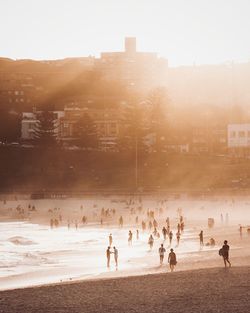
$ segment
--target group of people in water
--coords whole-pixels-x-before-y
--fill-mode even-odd
[[[167,251],[163,244],[168,240],[168,245],[169,251],[167,261],[169,266],[172,273],[177,263],[177,257],[172,245],[174,233],[170,226],[170,220],[169,216],[165,221],[165,225],[163,226],[161,231],[162,235],[160,233],[158,229],[158,223],[155,217],[155,210],[147,210],[147,216],[148,220],[142,217],[141,224],[141,228],[143,232],[148,229],[151,232],[148,239],[148,243],[150,251],[152,250],[154,245],[155,239],[163,238],[163,243],[161,243],[158,250],[160,262],[161,267],[164,263],[164,258]],[[184,232],[185,226],[183,214],[180,208],[177,211],[178,219],[176,229],[177,230],[175,235],[176,239],[176,247],[178,247],[180,243],[182,233]],[[107,266],[110,267],[110,262],[111,254],[114,254],[115,263],[117,269],[118,265],[118,251],[116,247],[113,247],[114,251],[112,253],[111,248],[113,241],[112,233],[109,236],[109,245],[106,251],[107,259]],[[229,246],[227,241],[225,239],[224,244],[219,253],[223,258],[224,264],[226,268],[228,264],[231,268],[231,264],[229,260]],[[204,245],[212,248],[214,247],[216,243],[214,238],[212,237],[204,244],[204,234],[202,229],[199,234],[199,238],[200,248],[202,249]],[[133,232],[129,229],[128,238],[128,245],[131,246],[133,239]],[[118,224],[121,229],[124,223],[124,219],[121,215],[118,220]],[[136,209],[132,208],[130,212],[131,215],[136,214]],[[139,224],[139,219],[138,214],[135,219],[136,226]],[[136,229],[136,235],[137,241],[139,238],[139,229]],[[159,209],[157,214],[161,215],[163,210]],[[228,222],[228,213],[225,218]],[[139,213],[141,213],[141,209],[139,209]]]
[[[168,256],[167,261],[172,272],[177,264],[177,259],[176,254],[172,246],[174,241],[176,244],[176,248],[181,244],[182,238],[185,228],[185,220],[181,208],[178,207],[173,229],[173,220],[170,224],[170,217],[164,217],[167,200],[158,201],[157,206],[153,209],[145,209],[141,201],[130,199],[125,202],[125,210],[121,211],[117,208],[103,207],[100,209],[94,203],[91,215],[84,213],[84,209],[83,204],[79,207],[75,218],[65,218],[65,212],[59,208],[49,209],[47,212],[50,221],[49,223],[51,228],[56,228],[60,226],[67,225],[69,229],[74,228],[77,230],[80,225],[86,225],[89,221],[100,221],[100,225],[114,225],[114,222],[118,223],[119,228],[123,228],[125,223],[131,225],[136,225],[136,236],[130,229],[128,233],[128,245],[132,246],[134,238],[139,239],[140,231],[144,232],[149,231],[149,235],[147,243],[151,252],[158,239],[164,239],[158,250],[161,267],[164,263],[164,258],[168,250]],[[118,251],[117,247],[113,245],[113,237],[111,233],[109,236],[109,245],[106,251],[107,263],[107,267],[110,267],[111,258],[113,254],[116,268],[118,268]],[[220,250],[220,254],[223,258],[225,266],[231,266],[229,259],[229,247],[226,240],[223,246]],[[200,247],[204,247],[204,237],[203,230],[200,230],[199,237]],[[225,219],[221,213],[220,219],[222,223],[228,224],[229,217],[227,212]],[[211,237],[205,245],[215,247],[215,239]],[[15,210],[20,214],[25,215],[25,210],[19,206]],[[29,204],[28,209],[29,212],[37,212],[36,207]],[[242,238],[242,226],[240,226],[240,235]],[[163,246],[168,243],[167,249]],[[126,215],[121,215],[124,211]]]

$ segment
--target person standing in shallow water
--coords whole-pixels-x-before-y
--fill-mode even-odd
[[[116,266],[117,269],[118,267],[118,250],[115,246],[113,247],[114,251],[113,254],[114,252],[114,258]]]
[[[133,234],[131,230],[129,230],[128,239],[128,244],[131,245],[132,245],[132,240]]]
[[[200,234],[199,232],[200,246],[202,247],[204,245],[203,236],[203,230],[201,230]]]
[[[176,254],[175,254],[173,249],[171,247],[170,252],[168,257],[168,261],[170,268],[171,272],[175,271],[174,270],[175,265],[176,267],[177,262],[176,258]]]
[[[153,239],[152,233],[149,238],[148,243],[150,247],[150,250],[152,250],[154,242],[154,237]]]
[[[110,265],[110,258],[111,254],[110,247],[109,245],[106,251],[107,262],[107,266],[109,269]]]
[[[171,247],[173,235],[172,231],[170,231],[169,236],[169,244]]]
[[[227,262],[229,265],[230,268],[231,266],[231,262],[229,260],[229,250],[230,248],[226,239],[224,242],[224,245],[222,247],[222,255],[225,267],[226,268],[227,266]]]
[[[113,241],[112,234],[110,234],[109,237],[109,246],[111,246]]]
[[[164,254],[166,251],[164,247],[163,248],[163,244],[162,243],[159,249],[160,263],[161,266],[163,263],[164,258]]]

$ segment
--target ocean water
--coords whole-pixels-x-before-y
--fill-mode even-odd
[[[153,249],[150,251],[147,243],[149,235],[149,232],[141,232],[137,241],[135,230],[133,232],[133,242],[132,246],[128,246],[128,228],[121,229],[114,227],[86,226],[81,227],[77,230],[64,227],[53,229],[43,225],[35,224],[23,221],[24,222],[0,222],[0,247],[1,251],[0,256],[0,289],[5,289],[57,282],[88,277],[96,277],[103,274],[112,274],[112,272],[129,273],[157,268],[159,264],[158,249],[163,240],[159,239],[155,240]],[[173,246],[177,254],[179,260],[185,258],[191,253],[200,253],[197,236],[197,231],[186,229],[182,237],[180,246],[176,247],[175,238],[173,241]],[[119,253],[119,259],[118,272],[115,266],[113,258],[111,256],[111,267],[107,270],[106,261],[106,249],[108,245],[108,237],[111,232],[113,237],[113,242],[112,246],[117,246]],[[167,241],[164,246],[169,250]],[[204,250],[210,249],[205,246]]]
[[[84,200],[84,213],[79,210],[82,200],[57,200],[13,201],[3,205],[3,212],[7,212],[9,207],[14,208],[19,205],[27,209],[29,203],[36,206],[41,214],[46,214],[48,208],[61,207],[65,222],[68,217],[68,212],[72,212],[76,219],[85,214],[90,216],[89,223],[76,229],[63,226],[51,230],[48,225],[31,223],[27,220],[21,221],[14,221],[15,215],[12,221],[0,221],[0,290],[51,283],[56,283],[79,279],[129,275],[167,271],[167,255],[170,248],[167,241],[163,244],[167,250],[163,267],[159,269],[159,261],[158,248],[163,242],[162,238],[156,239],[151,252],[148,245],[149,231],[144,233],[140,230],[139,240],[136,239],[136,227],[133,223],[135,217],[127,218],[127,226],[121,229],[115,226],[105,224],[101,227],[89,213],[94,211],[99,212],[103,206],[118,209],[119,214],[128,214],[125,202],[113,202],[108,199],[99,201],[91,199],[92,200]],[[244,199],[231,203],[228,199],[215,201],[194,201],[190,200],[176,201],[168,201],[161,222],[161,228],[166,216],[170,216],[172,225],[177,225],[176,210],[180,207],[184,209],[184,215],[187,220],[187,225],[181,237],[180,247],[176,247],[175,228],[173,230],[174,237],[172,246],[177,254],[178,263],[183,264],[188,261],[194,262],[218,257],[218,245],[213,248],[205,247],[200,250],[198,233],[203,229],[206,240],[215,236],[217,244],[221,244],[221,236],[228,235],[229,228],[223,228],[220,223],[220,214],[229,212],[230,223],[234,223],[233,231],[238,238],[238,223],[247,224],[250,217],[250,199]],[[109,270],[106,265],[106,250],[109,243],[107,238],[111,232],[113,236],[113,243],[119,250],[119,265],[117,270],[112,256]],[[144,207],[153,209],[157,206],[156,199],[145,199]],[[207,228],[207,217],[215,217],[216,227],[212,231]],[[129,226],[133,232],[133,245],[128,247],[128,236]]]

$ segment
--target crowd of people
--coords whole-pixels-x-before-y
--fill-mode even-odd
[[[173,247],[173,241],[176,249],[181,245],[186,221],[182,208],[177,208],[174,219],[166,215],[167,200],[158,200],[154,209],[146,209],[140,199],[136,199],[130,198],[124,202],[124,206],[122,210],[118,208],[110,207],[104,207],[100,208],[97,204],[93,204],[92,209],[87,213],[83,204],[77,209],[72,210],[74,214],[69,214],[57,207],[48,209],[46,214],[49,219],[49,225],[51,229],[67,225],[68,229],[73,229],[77,230],[90,222],[99,223],[100,226],[111,226],[117,225],[120,229],[129,225],[135,228],[128,231],[128,245],[132,247],[134,239],[139,240],[140,232],[149,233],[148,241],[149,251],[152,251],[159,239],[162,241],[158,249],[160,262],[160,266],[164,266],[164,258],[168,249],[168,255],[167,262],[172,273],[177,263],[177,257]],[[106,250],[107,266],[109,269],[111,260],[113,254],[116,268],[118,268],[118,251],[117,247],[113,245],[113,236],[111,232],[108,237],[108,246]],[[18,205],[15,209],[11,209],[20,219],[29,218],[32,214],[37,212],[36,206],[29,204],[26,209]],[[201,229],[197,237],[201,249],[205,246],[215,247],[216,241],[212,236],[204,245],[204,233]],[[218,253],[223,257],[225,268],[227,265],[231,266],[229,259],[229,246],[226,239],[223,246]],[[221,223],[228,225],[229,221],[229,216],[227,212],[225,217],[221,213],[220,218]],[[240,237],[242,237],[244,227],[241,224],[239,228]],[[208,227],[213,227],[214,223],[214,219],[210,219]],[[250,235],[250,228],[247,228],[247,231]]]

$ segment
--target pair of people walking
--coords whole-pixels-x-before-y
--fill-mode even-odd
[[[118,267],[118,250],[114,245],[113,250],[113,251],[110,250],[111,248],[109,245],[106,251],[107,262],[107,266],[109,269],[110,265],[111,254],[114,254],[114,257],[116,268]]]
[[[175,267],[177,263],[176,254],[175,254],[173,249],[171,247],[170,252],[168,256],[168,261],[170,268],[171,272],[173,272]],[[163,245],[162,243],[159,249],[160,263],[161,266],[163,263],[164,257],[166,250]]]

